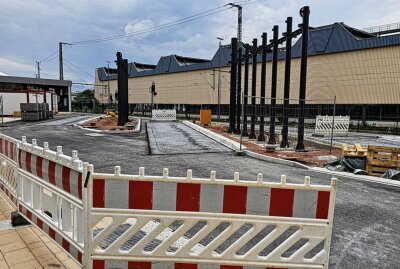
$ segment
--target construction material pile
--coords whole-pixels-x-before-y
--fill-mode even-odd
[[[49,104],[45,103],[21,103],[20,105],[21,115],[21,119],[24,121],[39,121],[51,118],[53,118],[53,112],[49,110]]]

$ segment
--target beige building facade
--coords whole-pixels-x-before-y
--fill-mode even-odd
[[[336,104],[345,106],[367,106],[396,105],[400,104],[400,35],[384,36],[374,36],[339,23],[313,29],[310,34],[307,76],[307,88],[306,99],[322,100],[318,103],[325,103],[330,104],[336,95]],[[154,98],[154,103],[161,105],[183,105],[206,106],[214,107],[218,102],[218,76],[221,69],[221,105],[229,105],[230,83],[230,46],[228,45],[217,51],[212,60],[206,60],[187,58],[175,55],[162,57],[157,65],[145,65],[146,68],[139,68],[142,64],[132,63],[132,68],[135,72],[129,75],[129,104],[151,104],[150,85],[155,81],[157,94]],[[106,68],[98,68],[96,72],[96,86],[95,96],[102,103],[108,103],[108,85],[110,85],[110,93],[113,97],[117,87],[116,75],[108,76]],[[299,93],[300,59],[301,40],[299,39],[292,49],[290,97],[292,104],[296,104]],[[277,103],[282,103],[284,83],[285,61],[285,51],[279,51],[278,59]],[[267,62],[266,83],[266,98],[271,96],[271,57],[269,53]],[[257,96],[260,96],[261,82],[261,64],[258,58],[257,67]],[[249,94],[251,94],[252,74],[252,63],[249,67]],[[242,69],[242,91],[244,87],[244,63]],[[219,70],[219,63],[223,66]]]

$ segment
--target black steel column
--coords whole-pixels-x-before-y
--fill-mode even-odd
[[[255,139],[256,137],[255,131],[256,111],[256,90],[257,70],[257,39],[253,39],[253,43],[252,41],[253,46],[252,53],[253,53],[252,62],[252,81],[251,102],[251,124],[249,136],[249,139]]]
[[[276,105],[276,99],[277,77],[277,67],[278,61],[277,63],[278,51],[278,44],[279,26],[275,25],[273,28],[273,43],[272,64],[272,68],[271,89],[271,96],[270,117],[270,126],[269,139],[268,144],[274,144],[276,143],[275,138],[275,127]]]
[[[236,84],[237,66],[236,62],[237,58],[237,38],[232,38],[231,41],[231,61],[230,82],[230,98],[229,123],[229,127],[228,132],[231,133],[235,131],[235,125],[236,103]]]
[[[128,62],[127,60],[122,58],[122,53],[118,52],[117,53],[117,62],[116,60],[117,65],[118,87],[118,126],[124,126],[128,121],[129,108],[128,97]]]
[[[286,37],[286,48],[285,67],[284,90],[283,118],[282,139],[280,147],[283,148],[289,147],[288,138],[288,120],[290,89],[291,55],[291,50],[292,46],[291,45],[292,39],[291,35],[292,31],[292,17],[288,17],[286,21],[287,27],[285,35]]]
[[[298,140],[296,148],[296,151],[305,151],[304,142],[304,113],[305,107],[306,89],[307,69],[308,47],[309,24],[309,20],[310,10],[308,6],[304,6],[300,11],[300,15],[303,17],[302,30],[302,44],[301,61],[300,80],[299,105],[298,128]]]
[[[241,44],[238,51],[238,65],[237,84],[237,89],[236,104],[237,102],[236,111],[236,125],[235,132],[236,134],[240,134],[241,132],[241,108],[242,110],[241,103],[241,87],[242,67],[242,60],[241,62],[242,54],[242,49]]]
[[[267,33],[263,33],[262,36],[262,56],[261,77],[261,88],[260,109],[260,120],[258,141],[265,141],[264,129],[265,119],[265,100],[266,80],[266,69],[267,51],[266,47],[267,45]]]
[[[250,48],[249,44],[246,44],[245,47],[245,61],[244,80],[244,88],[243,97],[244,95],[243,102],[243,119],[242,136],[248,136],[247,127],[247,116],[248,94],[248,85],[249,65],[249,61],[250,51],[249,53]]]

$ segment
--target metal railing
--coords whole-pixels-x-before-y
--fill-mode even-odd
[[[400,32],[400,22],[396,23],[394,23],[383,25],[366,28],[362,29],[364,31],[372,34],[376,34],[380,35],[383,34],[387,34],[391,33]]]

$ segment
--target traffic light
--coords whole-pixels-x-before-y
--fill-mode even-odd
[[[151,92],[153,96],[156,96],[157,94],[155,84],[155,82],[153,82],[151,86]]]

